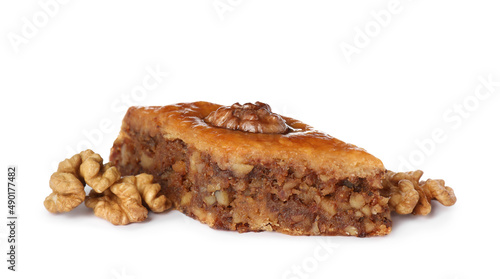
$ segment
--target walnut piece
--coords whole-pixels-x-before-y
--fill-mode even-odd
[[[171,207],[172,204],[170,200],[167,199],[165,195],[158,195],[162,187],[157,183],[153,183],[153,176],[148,174],[143,173],[136,176],[128,176],[123,178],[124,181],[135,184],[141,196],[149,209],[154,212],[157,213],[163,212]]]
[[[419,194],[415,187],[423,173],[422,171],[417,171],[405,173],[397,173],[390,171],[388,171],[384,180],[383,181],[384,188],[388,188],[390,192],[389,206],[395,211],[399,214],[408,214],[412,213],[419,200]]]
[[[107,220],[115,225],[125,225],[134,222],[139,222],[144,221],[147,217],[148,211],[142,204],[142,199],[138,190],[134,184],[122,179],[113,185],[102,193],[99,193],[94,190],[91,191],[85,202],[86,206],[93,209],[95,215]]]
[[[206,122],[214,126],[229,129],[255,133],[282,134],[287,131],[288,127],[284,119],[280,116],[272,112],[269,105],[261,102],[256,102],[255,104],[247,103],[243,105],[236,103],[230,106],[221,107],[208,115],[205,119]]]
[[[61,213],[70,211],[75,208],[84,201],[85,197],[85,193],[83,184],[73,175],[69,173],[54,173],[51,177],[49,182],[50,186],[53,191],[44,201],[44,205],[49,212],[56,213]]]
[[[160,195],[161,186],[153,181],[153,176],[148,174],[142,174],[135,176],[127,176],[120,179],[121,174],[115,167],[109,164],[103,165],[103,160],[100,155],[90,150],[85,150],[59,163],[58,170],[50,177],[50,186],[53,191],[45,200],[44,204],[47,210],[53,213],[71,211],[84,201],[87,207],[94,209],[95,215],[103,218],[116,225],[122,225],[134,222],[140,222],[146,219],[148,214],[148,208],[154,212],[163,212],[171,207],[171,201],[167,199],[165,195]],[[88,197],[86,197],[84,188],[87,183],[92,189]]]
[[[59,212],[61,213],[71,211],[85,200],[85,194],[84,187],[86,183],[100,193],[120,178],[120,173],[116,168],[109,165],[103,165],[101,156],[90,150],[85,150],[63,161],[59,164],[58,169],[50,178],[49,184],[53,192],[44,200],[44,205],[48,211],[54,213]]]
[[[437,200],[442,204],[446,206],[450,206],[456,203],[456,197],[452,188],[445,186],[444,180],[437,180],[429,179],[425,181],[419,181],[423,174],[422,170],[416,170],[418,171],[396,173],[388,170],[383,181],[384,190],[390,198],[389,201],[389,205],[392,210],[399,214],[407,214],[412,213],[416,215],[426,215],[430,213],[431,209],[431,205],[430,201],[433,199]]]
[[[425,181],[421,181],[419,186],[423,194],[419,193],[421,197],[425,197],[426,200],[420,199],[418,204],[414,211],[414,214],[427,215],[431,211],[430,200],[433,199],[438,200],[442,204],[446,206],[450,206],[456,203],[456,197],[452,188],[445,185],[444,180],[435,180],[429,179]]]
[[[148,209],[142,204],[143,200],[149,208],[154,212],[163,212],[171,207],[171,202],[163,195],[158,196],[161,186],[152,182],[154,176],[147,174],[142,174],[135,176],[128,176],[124,177],[107,189],[102,193],[92,190],[85,202],[86,206],[93,209],[95,215],[107,220],[115,225],[125,225],[131,223],[144,221],[148,215]]]
[[[86,183],[94,190],[99,193],[101,193],[108,188],[121,177],[120,172],[114,167],[109,164],[103,165],[103,159],[99,154],[95,153],[91,150],[87,150],[80,153],[82,159],[82,163],[80,167],[80,172]]]

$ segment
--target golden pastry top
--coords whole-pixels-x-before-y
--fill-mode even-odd
[[[188,145],[193,145],[198,149],[209,153],[222,169],[227,169],[234,164],[254,164],[265,160],[269,160],[301,163],[321,173],[334,174],[339,177],[343,177],[347,174],[365,177],[376,174],[385,169],[381,161],[355,145],[349,144],[314,129],[310,126],[291,118],[272,113],[268,105],[261,103],[240,105],[236,104],[230,107],[224,107],[220,105],[207,102],[196,102],[192,103],[181,103],[167,106],[137,107],[130,107],[124,119],[122,130],[128,125],[135,130],[139,130],[152,136],[160,134],[167,139],[181,139]],[[239,110],[239,118],[228,125],[226,119],[233,117],[233,110]],[[254,123],[244,124],[247,119],[253,119]],[[280,119],[284,121],[285,129],[281,129]],[[263,118],[260,126],[255,121]],[[118,138],[126,136],[123,131]],[[264,110],[260,114],[256,113],[259,109]],[[250,113],[243,110],[254,110]],[[220,115],[228,117],[215,117]]]

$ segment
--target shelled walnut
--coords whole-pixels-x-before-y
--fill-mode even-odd
[[[44,205],[48,211],[53,213],[60,212],[67,212],[72,210],[84,201],[85,195],[84,187],[86,183],[97,191],[101,192],[107,188],[120,178],[120,173],[116,168],[108,164],[104,165],[101,156],[90,150],[85,150],[63,161],[59,164],[58,169],[51,177],[49,182],[50,186],[53,191],[45,200]]]
[[[122,179],[125,182],[130,183],[135,185],[147,207],[152,211],[157,213],[165,211],[171,207],[171,201],[167,199],[165,195],[160,195],[161,186],[157,183],[153,183],[153,175],[143,173],[136,176],[127,176]]]
[[[246,103],[243,105],[236,103],[230,106],[221,107],[208,115],[205,119],[206,122],[214,126],[229,129],[255,133],[282,134],[287,131],[288,127],[284,119],[280,116],[278,114],[272,113],[270,106],[264,103],[258,102],[254,104],[250,103]]]
[[[94,209],[95,215],[103,218],[116,225],[121,225],[146,220],[148,213],[148,208],[154,212],[163,212],[171,207],[171,201],[167,199],[165,195],[160,194],[161,186],[153,181],[153,176],[148,174],[142,174],[135,176],[126,176],[122,178],[120,172],[113,166],[109,164],[103,164],[103,160],[100,155],[90,150],[85,150],[59,163],[58,170],[51,176],[49,184],[53,192],[44,200],[44,205],[49,212],[56,213],[69,212],[85,201],[86,206]],[[87,198],[84,188],[87,183],[92,189]]]
[[[412,213],[416,215],[426,215],[430,213],[431,209],[431,204],[430,202],[432,199],[437,200],[442,204],[446,206],[450,206],[456,203],[456,197],[452,188],[445,186],[444,180],[439,180],[429,179],[425,181],[419,181],[423,174],[421,170],[409,172],[397,172],[387,171],[387,172],[383,181],[384,191],[386,192],[386,196],[390,197],[389,204],[392,210],[399,214],[407,214]]]
[[[89,186],[97,192],[100,193],[104,191],[120,178],[121,174],[115,167],[108,164],[103,165],[103,159],[99,154],[95,153],[91,150],[87,150],[80,153],[80,155],[82,158],[82,163],[80,167],[80,172],[82,177]]]
[[[53,191],[49,196],[45,199],[44,204],[47,210],[53,213],[60,212],[66,212],[70,211],[76,207],[83,202],[85,198],[85,194],[84,187],[80,180],[73,175],[69,173],[59,173],[57,172],[52,175],[49,183],[50,187]]]
[[[148,212],[146,208],[142,204],[142,199],[139,191],[134,183],[130,183],[130,180],[125,177],[107,189],[102,193],[97,193],[96,191],[92,190],[85,202],[86,206],[93,209],[95,215],[107,220],[115,225],[123,225],[135,222],[141,222],[147,218]]]

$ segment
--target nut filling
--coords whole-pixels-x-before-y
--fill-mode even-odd
[[[313,171],[302,166],[288,166],[279,161],[268,163],[254,162],[250,171],[242,176],[239,170],[224,170],[212,160],[210,155],[188,147],[181,140],[167,141],[160,137],[152,138],[136,135],[128,140],[121,148],[116,147],[111,159],[115,162],[128,162],[117,165],[121,172],[128,175],[144,172],[153,174],[162,186],[165,193],[176,209],[217,229],[234,230],[241,232],[258,231],[278,231],[294,235],[304,234],[311,235],[347,235],[366,236],[384,232],[391,227],[390,212],[388,205],[389,199],[380,195],[378,189],[372,188],[367,179],[348,179],[342,180],[321,178]],[[154,164],[144,164],[139,159],[146,153],[153,160]],[[155,146],[156,152],[150,153],[148,147]],[[382,172],[372,180],[381,180]],[[175,187],[167,185],[180,185]]]

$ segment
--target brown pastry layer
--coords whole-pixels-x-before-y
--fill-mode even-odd
[[[299,121],[285,117],[279,127],[279,133],[273,133],[275,117],[271,114],[261,127],[252,122],[241,121],[239,127],[230,119],[224,123],[222,116],[207,117],[219,109],[220,105],[203,102],[199,102],[160,107],[131,107],[124,118],[121,132],[113,146],[110,159],[125,176],[144,172],[152,174],[176,209],[215,228],[242,232],[253,231],[276,231],[293,235],[352,235],[361,236],[384,235],[390,232],[391,226],[388,198],[380,196],[381,182],[385,169],[380,161],[363,150],[317,131]],[[240,113],[227,108],[229,114]],[[216,127],[231,124],[230,128]],[[218,111],[221,116],[226,111]]]

